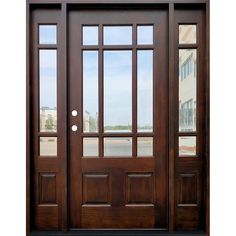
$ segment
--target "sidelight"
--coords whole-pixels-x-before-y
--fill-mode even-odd
[[[39,100],[40,110],[40,132],[57,132],[57,51],[53,49],[39,49],[39,84],[40,86],[39,91],[40,102]]]
[[[196,137],[192,136],[194,137],[188,136],[183,136],[179,137],[179,156],[196,156]]]
[[[182,44],[195,44],[197,40],[196,39],[196,35],[197,29],[196,25],[179,25],[179,43]]]
[[[183,132],[192,131],[190,132],[196,131],[196,119],[197,99],[196,94],[197,88],[197,61],[196,59],[197,53],[196,49],[180,49],[179,52],[179,132],[185,131]]]
[[[39,44],[56,44],[57,42],[57,26],[55,25],[39,25]]]
[[[42,156],[57,156],[57,137],[40,137],[40,141],[39,146],[40,146],[39,155]]]

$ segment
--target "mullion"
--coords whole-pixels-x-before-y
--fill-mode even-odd
[[[137,51],[136,47],[137,41],[137,25],[135,24],[133,25],[132,38],[132,44],[133,48],[132,53],[132,131],[134,135],[131,136],[133,137],[132,144],[132,155],[135,159],[137,156],[137,136],[136,138],[137,130]]]
[[[104,108],[104,99],[103,97],[104,93],[103,88],[104,90],[103,81],[103,51],[101,46],[103,43],[103,27],[101,23],[99,26],[99,94],[99,99],[98,97],[99,103],[99,128],[98,133],[99,131],[99,156],[101,159],[104,155],[104,151],[103,146],[104,148],[103,142],[104,144],[103,135],[104,130],[103,128],[104,112],[103,114]]]

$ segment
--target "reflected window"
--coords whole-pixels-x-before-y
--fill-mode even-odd
[[[104,132],[131,132],[132,128],[132,51],[119,51],[116,50],[112,51],[104,51]]]
[[[98,138],[83,138],[83,156],[86,157],[98,157]]]
[[[153,138],[151,137],[138,137],[137,140],[137,156],[142,157],[148,157],[153,156]]]
[[[98,26],[83,26],[83,45],[98,45]]]
[[[104,41],[104,45],[131,45],[132,43],[132,26],[104,26],[103,30],[104,32],[104,37],[103,35]]]
[[[40,146],[39,144],[40,148],[39,155],[42,156],[57,156],[57,137],[40,137]]]
[[[179,156],[195,156],[196,154],[196,137],[188,136],[181,136],[183,137],[179,137]]]
[[[182,44],[195,44],[196,42],[196,25],[179,25],[179,43]]]
[[[128,157],[132,156],[132,138],[130,137],[114,137],[110,138],[104,138],[104,156],[107,157]]]
[[[137,41],[138,45],[148,45],[153,44],[153,26],[138,26],[137,29]]]
[[[45,50],[43,49],[39,51],[39,82],[40,86],[39,90],[40,100],[40,132],[57,132],[57,51],[49,49]]]
[[[138,92],[137,90],[138,96],[137,100],[138,104],[138,115],[137,119],[138,123],[138,132],[152,132],[153,130],[153,51],[151,50],[138,50],[137,59],[137,74]]]
[[[55,25],[39,25],[39,44],[56,44],[57,42],[57,26]]]
[[[197,83],[196,68],[197,64],[196,63],[196,55],[197,53],[196,49],[180,49],[179,52],[179,131],[187,132],[188,131],[196,131],[196,103]]]
[[[98,51],[83,51],[83,131],[86,132],[98,132]]]

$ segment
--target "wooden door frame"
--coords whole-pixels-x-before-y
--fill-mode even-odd
[[[186,8],[192,8],[198,6],[205,10],[206,32],[204,40],[206,44],[204,49],[205,57],[205,67],[204,76],[205,80],[204,115],[204,122],[205,124],[203,133],[205,137],[204,142],[204,154],[203,165],[204,163],[203,175],[205,180],[203,188],[204,192],[204,204],[205,232],[209,235],[209,164],[210,146],[209,141],[209,120],[210,116],[209,111],[210,101],[209,97],[210,93],[209,91],[210,79],[209,64],[210,60],[209,55],[209,20],[209,0],[118,0],[50,0],[46,1],[42,0],[26,0],[26,20],[27,28],[26,35],[27,39],[26,43],[27,49],[26,54],[27,58],[26,65],[26,92],[26,107],[27,111],[26,124],[26,185],[27,189],[26,196],[26,203],[27,207],[26,212],[26,221],[27,235],[47,235],[47,232],[32,232],[32,224],[31,220],[32,208],[32,189],[33,171],[32,148],[33,125],[32,118],[33,104],[32,100],[33,96],[32,77],[32,47],[31,24],[31,12],[33,8],[41,7],[50,9],[55,7],[61,10],[61,17],[60,21],[61,25],[59,31],[62,43],[59,45],[61,49],[61,55],[66,55],[60,59],[61,70],[60,71],[61,85],[59,89],[62,98],[67,98],[67,45],[67,15],[68,7],[84,5],[89,9],[98,6],[109,6],[107,5],[117,6],[121,5],[126,8],[134,7],[151,7],[155,5],[168,7],[169,15],[169,151],[169,212],[168,216],[169,226],[169,233],[174,233],[169,235],[174,235],[175,192],[174,188],[175,184],[175,154],[176,150],[175,141],[176,134],[174,122],[175,113],[176,109],[175,104],[174,88],[176,76],[175,71],[175,57],[176,51],[174,39],[175,37],[175,17],[174,15],[176,7]],[[62,175],[61,181],[64,187],[62,193],[63,195],[61,204],[62,206],[61,210],[63,218],[61,220],[61,231],[68,232],[68,217],[67,180],[67,152],[67,103],[66,99],[61,99],[61,120],[64,124],[60,131],[65,140],[61,148],[63,155],[62,161],[60,166]],[[129,231],[129,235],[135,234],[135,231]],[[91,234],[87,230],[84,235]],[[61,235],[71,235],[69,232]],[[206,235],[200,231],[199,235]],[[142,231],[147,236],[148,232]]]

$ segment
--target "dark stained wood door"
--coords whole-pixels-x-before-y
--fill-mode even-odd
[[[167,228],[167,198],[168,194],[167,161],[168,128],[167,124],[168,96],[167,57],[168,53],[167,20],[168,16],[166,10],[108,10],[80,10],[68,11],[68,46],[69,122],[69,198],[70,228]]]

